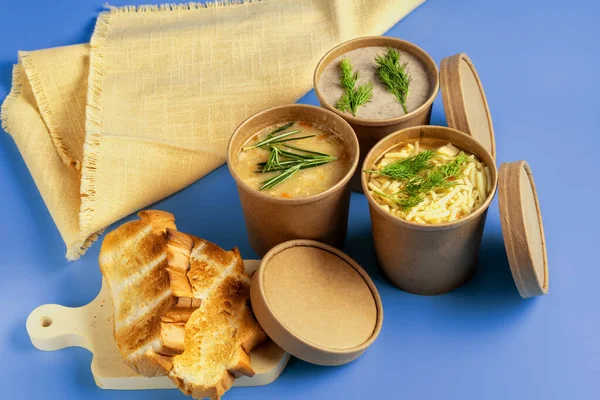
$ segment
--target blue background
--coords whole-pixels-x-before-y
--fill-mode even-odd
[[[336,368],[319,367],[294,359],[275,383],[260,388],[232,389],[225,398],[296,399],[326,398],[490,399],[600,399],[600,303],[596,294],[600,275],[600,263],[597,258],[600,185],[592,179],[598,178],[599,122],[600,8],[598,1],[507,0],[430,0],[387,33],[414,42],[429,52],[438,64],[443,57],[464,51],[472,58],[484,84],[495,125],[498,162],[526,159],[533,169],[544,219],[550,269],[550,294],[542,298],[521,300],[512,281],[500,230],[497,200],[490,206],[477,278],[455,292],[437,297],[414,296],[396,289],[384,280],[375,264],[367,206],[363,195],[353,194],[346,251],[368,270],[379,290],[384,303],[385,319],[381,335],[363,357],[351,364]],[[101,278],[97,264],[98,243],[78,262],[66,262],[64,244],[10,135],[0,134],[0,303],[0,398],[121,399],[184,399],[178,390],[130,392],[97,389],[90,371],[91,353],[78,348],[46,353],[33,348],[24,329],[27,315],[36,307],[47,302],[80,307],[93,299],[100,288]],[[0,100],[9,92],[11,65],[16,62],[17,50],[32,50],[89,41],[101,0],[0,1],[0,6]],[[245,259],[256,257],[248,244],[235,186],[225,166],[154,207],[176,213],[180,229],[215,242],[226,248],[239,246]],[[434,105],[432,123],[446,125],[440,97]],[[312,91],[300,102],[318,104]],[[114,5],[124,5],[132,1],[117,1]]]

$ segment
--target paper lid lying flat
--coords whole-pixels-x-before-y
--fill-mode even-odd
[[[440,80],[444,109],[449,127],[465,132],[481,143],[491,154],[495,159],[495,139],[491,115],[483,87],[476,70],[469,57],[463,53],[442,59],[440,70]]]
[[[341,365],[352,361],[360,356],[379,334],[383,320],[383,311],[381,301],[375,286],[364,270],[348,256],[336,248],[311,240],[294,240],[280,244],[269,251],[262,260],[260,268],[253,276],[251,288],[251,300],[253,309],[258,321],[271,339],[290,354],[308,362],[321,365]]]
[[[547,294],[549,285],[548,265],[543,226],[539,204],[531,170],[525,160],[509,163],[504,163],[500,166],[498,186],[499,190],[499,208],[503,235],[512,274],[519,292],[523,298]]]

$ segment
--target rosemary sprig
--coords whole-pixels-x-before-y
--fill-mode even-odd
[[[376,73],[381,81],[391,93],[395,95],[398,101],[402,106],[405,113],[408,113],[406,102],[408,92],[411,81],[411,77],[406,70],[408,63],[400,64],[400,54],[397,50],[388,47],[386,54],[382,56],[380,55],[376,56],[375,61],[377,65]]]
[[[301,169],[310,168],[325,164],[329,162],[337,160],[337,158],[324,153],[304,149],[288,145],[287,143],[293,141],[314,137],[315,135],[310,135],[295,137],[289,137],[292,135],[301,132],[302,130],[285,131],[294,125],[295,122],[288,122],[274,130],[257,143],[253,145],[242,148],[243,152],[244,151],[256,148],[270,149],[269,157],[266,162],[257,163],[259,169],[255,172],[262,173],[281,171],[279,174],[263,182],[259,190],[268,190],[289,179]],[[286,146],[285,150],[277,145]]]
[[[266,190],[270,189],[292,177],[295,173],[302,169],[311,168],[337,160],[337,158],[323,153],[313,154],[300,154],[281,149],[275,146],[271,146],[271,151],[269,159],[265,162],[257,165],[263,169],[256,172],[267,172],[282,171],[281,173],[263,182],[259,190]],[[279,156],[287,158],[289,160],[280,160]]]
[[[284,131],[291,127],[295,122],[293,121],[291,121],[277,128],[270,133],[266,136],[267,138],[271,137],[276,134]]]
[[[301,158],[295,159],[293,158],[289,160],[281,161],[279,164],[278,169],[285,169],[291,166],[298,164],[308,164],[316,162],[326,162],[335,161],[339,158],[331,156],[324,157],[306,158]],[[263,166],[267,163],[258,163],[258,167]],[[270,169],[273,170],[275,169]]]
[[[301,154],[288,151],[279,149],[280,153],[289,158],[297,160],[307,160],[316,158],[316,156],[315,155],[307,154]],[[329,157],[329,155],[324,155],[324,156]],[[319,156],[322,157],[324,157],[323,156]]]
[[[245,147],[241,150],[247,150],[255,148],[264,147],[273,144],[277,143],[281,143],[285,141],[292,140],[293,138],[288,138],[290,136],[297,133],[301,132],[301,130],[295,130],[286,132],[277,135],[271,136],[269,135],[262,140],[255,144],[251,146]],[[295,140],[299,140],[296,137]],[[306,137],[311,137],[310,135]],[[283,140],[287,138],[289,139]]]
[[[286,144],[282,145],[290,149],[303,152],[310,154],[318,155],[323,156],[329,156],[328,154],[300,148],[288,145],[289,144]]]
[[[296,173],[300,170],[301,166],[302,165],[298,164],[285,170],[278,175],[268,180],[263,182],[262,186],[258,189],[261,191],[271,189],[281,183],[289,179]]]
[[[285,170],[293,166],[300,165],[301,169],[311,168],[328,163],[332,161],[336,161],[338,159],[334,157],[330,159],[323,159],[307,161],[286,161],[282,162],[280,166],[272,169],[267,172],[281,171]],[[262,173],[264,170],[260,169],[254,172]]]
[[[354,117],[359,107],[371,101],[373,93],[373,83],[370,81],[356,87],[359,76],[358,70],[353,74],[351,62],[347,59],[340,60],[340,82],[345,91],[343,95],[338,100],[335,105],[336,108],[343,112],[351,112]]]
[[[262,171],[263,173],[266,172],[273,171],[278,169],[282,167],[281,166],[279,158],[280,152],[278,148],[274,147],[273,147],[268,160],[264,163]]]
[[[364,172],[386,176],[396,180],[406,180],[415,177],[420,172],[427,169],[430,169],[432,166],[429,161],[435,156],[435,152],[431,150],[425,150],[413,156],[400,160],[395,161],[387,165],[382,170],[365,170]]]
[[[275,140],[275,141],[269,143],[269,145],[279,144],[282,143],[286,142],[299,140],[309,138],[317,136],[313,134],[314,135],[309,135],[291,138],[287,138],[279,140]]]
[[[338,158],[324,153],[319,153],[319,155],[306,155],[289,152],[275,147],[273,147],[269,158],[267,162],[258,163],[257,165],[263,169],[256,172],[266,172],[280,170],[284,170],[290,167],[298,164],[302,164],[302,169],[338,160]],[[289,159],[283,161],[279,160],[279,155]],[[277,164],[271,162],[272,159],[277,157]],[[266,166],[269,166],[269,169],[265,171]],[[277,156],[273,155],[277,153]]]

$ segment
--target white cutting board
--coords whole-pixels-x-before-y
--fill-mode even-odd
[[[93,353],[91,368],[96,384],[103,389],[116,389],[123,390],[176,388],[167,376],[147,378],[136,374],[126,365],[119,352],[113,337],[113,307],[109,289],[104,280],[99,295],[90,303],[80,308],[71,308],[53,304],[42,305],[29,314],[26,324],[27,331],[34,346],[40,350],[52,351],[75,346],[87,349]],[[256,373],[254,377],[242,377],[235,380],[234,386],[238,387],[267,385],[279,377],[291,356],[270,340],[268,340],[251,353],[251,364]],[[244,260],[247,274],[252,275],[261,262],[257,260]]]

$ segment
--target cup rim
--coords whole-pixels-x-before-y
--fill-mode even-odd
[[[433,58],[424,50],[420,47],[408,41],[396,38],[385,36],[366,36],[349,40],[338,45],[331,49],[321,58],[316,67],[313,74],[313,86],[317,97],[322,107],[338,115],[352,124],[367,126],[385,126],[400,123],[411,119],[415,116],[427,111],[431,107],[439,92],[440,85],[439,70]],[[400,45],[402,50],[408,48],[410,53],[417,56],[428,68],[428,72],[431,67],[435,73],[431,74],[434,81],[432,90],[430,95],[425,102],[416,109],[404,115],[386,119],[377,119],[361,118],[339,111],[325,100],[318,86],[318,79],[325,68],[330,63],[325,63],[326,59],[333,53],[358,42],[365,42],[365,45],[356,48],[371,47],[370,42],[381,41],[388,43],[393,47]]]
[[[347,185],[358,167],[359,155],[359,145],[357,137],[352,128],[342,117],[326,109],[312,105],[302,104],[288,104],[268,108],[258,112],[249,117],[239,124],[230,138],[227,149],[227,166],[238,187],[242,187],[249,194],[260,199],[273,203],[293,205],[310,203],[315,202],[327,197]],[[276,197],[260,191],[250,186],[242,180],[233,167],[234,158],[238,153],[240,149],[234,149],[233,146],[234,139],[238,136],[245,125],[254,119],[277,110],[287,108],[310,109],[330,115],[352,132],[350,139],[355,145],[355,150],[352,164],[344,176],[336,183],[324,191],[310,196],[287,199],[289,198]],[[342,138],[346,141],[346,137]]]
[[[496,194],[498,181],[498,172],[495,162],[491,164],[486,163],[486,166],[490,167],[495,178],[493,188],[484,203],[466,217],[455,221],[449,222],[430,224],[421,224],[403,219],[382,209],[369,192],[367,184],[367,177],[369,174],[364,170],[371,169],[367,165],[367,161],[376,154],[376,160],[393,146],[397,146],[399,143],[387,145],[388,142],[392,142],[394,138],[400,136],[406,131],[419,129],[421,130],[429,128],[448,130],[466,139],[477,148],[476,156],[481,159],[480,153],[486,154],[492,160],[494,160],[490,152],[485,149],[479,142],[469,135],[463,132],[453,128],[435,125],[422,125],[401,129],[390,134],[375,144],[366,156],[363,163],[361,173],[361,184],[371,210],[374,210],[394,222],[401,225],[414,229],[428,231],[445,230],[466,224],[480,217],[483,213],[487,211]]]

